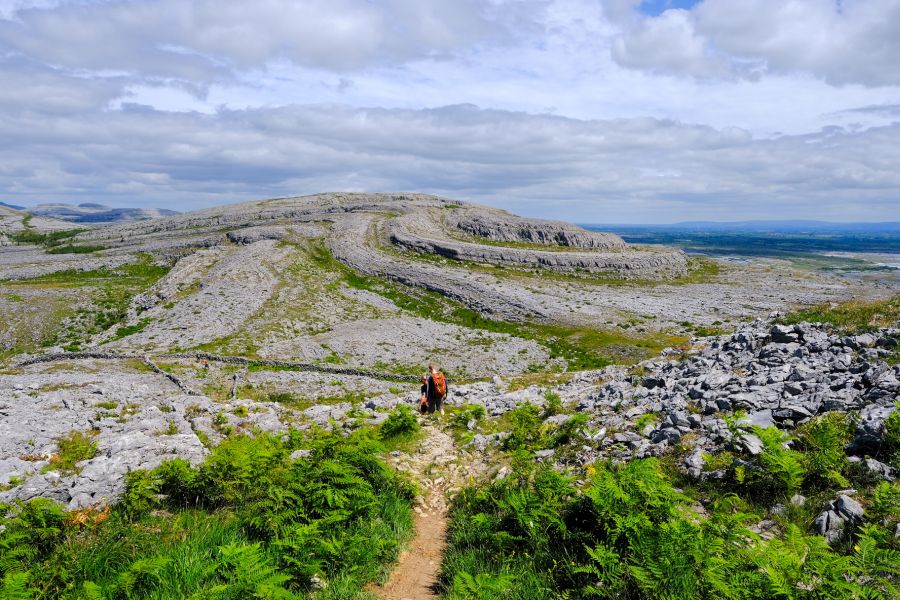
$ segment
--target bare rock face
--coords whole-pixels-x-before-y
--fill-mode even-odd
[[[595,234],[572,225],[550,221],[528,220],[511,217],[509,224],[501,225],[503,215],[480,209],[462,211],[455,209],[456,216],[448,218],[449,223],[463,224],[480,223],[482,217],[498,226],[494,229],[484,228],[486,239],[517,237],[516,242],[538,239],[547,249],[489,244],[451,238],[452,225],[443,225],[438,211],[419,210],[390,220],[387,225],[390,242],[406,249],[421,253],[435,254],[453,259],[561,271],[581,271],[611,274],[618,277],[656,279],[684,274],[687,266],[686,256],[681,251],[666,249],[651,251],[638,251],[629,247],[617,236],[609,234]],[[459,220],[458,214],[471,215],[472,219]],[[557,239],[566,243],[553,244],[546,243]]]
[[[246,228],[228,232],[227,235],[228,240],[237,244],[246,245],[265,240],[282,240],[286,235],[286,230],[282,227],[273,227],[260,226]]]
[[[524,218],[497,211],[481,209],[454,209],[449,212],[445,221],[449,227],[454,227],[471,236],[502,242],[521,242],[551,246],[603,250],[625,250],[628,246],[620,237],[614,234],[588,231],[575,225],[559,221]]]

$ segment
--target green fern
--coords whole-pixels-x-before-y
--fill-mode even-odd
[[[582,565],[575,568],[573,572],[591,575],[597,581],[584,587],[583,591],[587,596],[612,599],[621,597],[626,587],[627,564],[623,563],[618,552],[609,545],[601,543],[593,548],[586,547],[586,551],[592,562],[586,565]]]
[[[30,572],[7,572],[4,577],[0,589],[0,598],[7,600],[30,600],[35,597],[34,592],[29,586],[30,576]]]
[[[773,492],[777,494],[790,495],[797,492],[803,484],[806,473],[803,454],[785,447],[791,442],[793,438],[774,427],[764,428],[755,427],[753,430],[762,442],[763,450],[758,459],[763,469],[752,471],[752,481],[762,488],[764,492]]]
[[[507,592],[512,587],[513,579],[512,575],[480,573],[472,575],[464,571],[457,574],[453,581],[452,594],[455,598],[492,600],[507,597]]]
[[[86,581],[82,583],[81,594],[84,600],[108,600],[106,595],[100,586],[90,581]]]
[[[259,598],[264,599],[292,599],[297,597],[284,586],[291,580],[290,576],[280,572],[263,553],[260,544],[244,545],[231,544],[220,548],[220,561],[217,573],[226,582],[213,588],[213,597],[227,599]]]
[[[811,482],[822,487],[833,485],[840,487],[848,487],[850,482],[842,475],[848,464],[845,449],[851,438],[851,425],[849,419],[845,413],[832,412],[813,419],[798,428],[798,437],[804,448],[803,460]]]

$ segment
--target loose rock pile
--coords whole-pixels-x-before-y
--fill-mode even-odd
[[[647,362],[630,371],[618,366],[580,375],[567,385],[556,388],[564,403],[574,405],[576,411],[589,413],[596,443],[586,445],[580,459],[586,463],[605,456],[620,460],[660,455],[677,444],[686,443],[695,448],[684,467],[697,477],[704,475],[702,453],[715,453],[736,441],[722,417],[742,410],[746,415],[739,424],[790,429],[817,415],[831,411],[859,411],[858,428],[847,452],[861,456],[879,451],[885,422],[900,396],[900,365],[891,367],[883,360],[900,341],[900,329],[891,328],[853,336],[841,336],[825,325],[810,323],[787,326],[757,321],[728,336],[695,340],[692,350],[682,357],[679,351],[667,350],[663,359]],[[458,396],[466,402],[482,403],[490,415],[499,415],[525,402],[544,405],[542,390],[536,387],[509,393],[486,393],[475,388],[460,391]],[[737,441],[752,454],[761,451],[760,440],[747,432]],[[886,466],[869,459],[865,464],[891,478],[894,473]],[[637,430],[638,419],[647,414],[655,415],[641,429]]]

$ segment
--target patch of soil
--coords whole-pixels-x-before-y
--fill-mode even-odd
[[[370,590],[384,600],[418,600],[437,599],[438,595],[434,592],[444,550],[447,525],[446,506],[440,509],[428,511],[416,512],[414,520],[415,535],[408,548],[399,558],[397,566],[384,586]],[[427,505],[437,504],[441,506],[443,502],[435,502],[433,497],[441,492],[434,491],[426,502]]]

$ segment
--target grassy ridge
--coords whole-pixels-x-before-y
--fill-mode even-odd
[[[900,319],[900,295],[888,299],[872,301],[852,300],[844,303],[819,305],[798,310],[788,315],[785,319],[786,323],[813,322],[829,323],[849,333],[872,331],[880,327],[887,327],[895,325]]]
[[[9,234],[10,239],[18,243],[40,245],[47,248],[47,253],[52,254],[90,253],[106,249],[102,245],[82,245],[64,242],[87,230],[83,229],[73,229],[49,232],[39,232],[22,220],[27,229]]]

